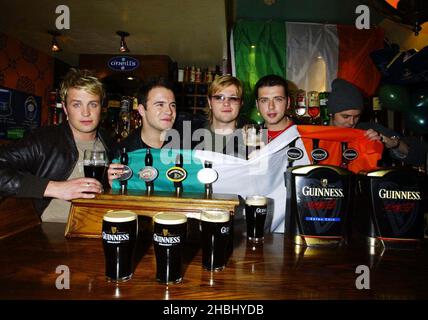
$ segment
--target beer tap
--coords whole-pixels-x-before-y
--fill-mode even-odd
[[[208,199],[212,198],[213,191],[212,187],[212,183],[216,181],[218,177],[218,172],[213,169],[212,168],[212,163],[208,161],[204,161],[204,168],[199,171],[197,175],[198,180],[205,185],[205,197]]]
[[[126,166],[128,165],[128,162],[129,160],[126,147],[123,147],[121,151],[120,159],[120,163]],[[122,194],[124,194],[126,192],[127,188],[127,179],[120,179],[120,183],[121,189]],[[126,167],[123,169],[127,169],[127,167]],[[125,172],[124,173],[125,175]]]
[[[205,183],[205,194],[207,198],[211,198],[212,196],[213,191],[212,188],[212,183]],[[206,168],[212,168],[212,163],[208,161],[205,161],[204,166]]]
[[[168,169],[166,173],[167,179],[173,182],[174,182],[175,191],[177,197],[180,197],[183,191],[183,186],[182,181],[186,179],[187,175],[187,171],[183,168],[183,158],[181,154],[179,152],[176,157],[175,166],[172,167]]]
[[[145,166],[148,167],[152,167],[153,165],[153,157],[151,153],[151,149],[149,148],[146,149],[145,162]],[[154,184],[153,180],[149,181],[145,181],[146,187],[146,191],[148,195],[152,194],[152,193],[154,189]]]
[[[179,181],[175,181],[174,184],[176,191],[177,198],[178,197],[180,197],[183,191],[183,187],[182,182],[184,179],[176,179]],[[183,168],[183,159],[181,153],[178,153],[176,157],[176,167]]]
[[[341,167],[346,168],[348,167],[348,163],[349,163],[348,159],[346,157],[346,153],[345,153],[348,148],[348,143],[346,142],[341,142],[342,159]]]

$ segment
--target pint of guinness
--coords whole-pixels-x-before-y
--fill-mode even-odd
[[[158,212],[153,218],[154,225],[153,242],[156,259],[156,277],[157,281],[164,284],[175,283],[181,283],[183,276],[182,263],[183,249],[187,233],[187,218],[183,213],[167,212]]]
[[[337,245],[346,243],[347,239],[349,213],[352,193],[352,173],[346,169],[334,166],[318,165],[309,165],[305,166],[298,166],[289,168],[285,174],[285,178],[287,190],[286,221],[286,233],[291,237],[295,244],[307,246]]]
[[[223,270],[226,264],[230,238],[230,215],[229,211],[220,209],[211,209],[209,210],[205,210],[201,212],[201,219],[202,247],[202,265],[206,270],[213,271],[218,271]]]
[[[417,247],[423,241],[424,215],[426,207],[426,198],[427,176],[415,170],[399,168],[392,168],[390,169],[380,169],[361,174],[359,177],[358,188],[358,199],[364,209],[360,212],[358,221],[359,231],[367,238],[368,244],[372,247],[395,248],[408,248]]]
[[[106,276],[109,281],[118,282],[129,280],[133,274],[133,266],[134,250],[136,243],[138,227],[137,219],[137,215],[130,211],[111,211],[103,216],[102,233],[103,244],[105,259],[105,264]]]
[[[247,228],[247,236],[248,240],[255,242],[259,242],[263,241],[264,237],[264,226],[266,218],[267,212],[267,198],[263,196],[247,196],[245,203],[245,213]]]

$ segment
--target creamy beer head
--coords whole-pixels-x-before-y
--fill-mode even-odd
[[[263,206],[267,204],[267,198],[263,196],[250,196],[246,197],[246,204],[252,206]]]
[[[208,209],[210,210],[206,210],[202,211],[201,216],[201,220],[203,221],[217,223],[221,223],[228,222],[230,219],[230,215],[228,210],[218,209]]]
[[[153,217],[153,221],[156,223],[166,225],[173,225],[185,223],[187,222],[187,218],[184,214],[177,212],[159,212]]]
[[[104,215],[103,219],[104,221],[120,223],[123,222],[128,222],[137,219],[137,214],[131,211],[125,210],[118,211],[110,210]]]

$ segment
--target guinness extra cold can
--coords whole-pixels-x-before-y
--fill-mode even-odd
[[[352,192],[351,181],[352,173],[344,168],[322,165],[308,165],[306,166],[298,166],[289,168],[285,174],[287,193],[286,218],[286,233],[291,237],[295,244],[308,246],[337,245],[346,242],[347,238],[349,211]]]
[[[427,177],[415,170],[394,168],[392,169],[381,169],[363,173],[359,176],[358,189],[358,198],[364,209],[359,214],[358,224],[359,230],[367,239],[370,246],[375,247],[380,246],[384,248],[410,248],[418,246],[423,241],[424,214],[426,207],[426,197]]]
[[[137,215],[130,211],[111,211],[103,216],[102,233],[103,244],[105,259],[105,264],[106,276],[109,281],[119,282],[129,280],[133,274],[133,266],[134,250],[136,243],[138,227],[137,219]]]
[[[187,218],[183,213],[167,212],[159,212],[153,217],[154,227],[153,242],[156,259],[156,279],[161,283],[167,284],[172,283],[177,283],[181,282],[183,277],[182,270],[183,249],[187,233]]]

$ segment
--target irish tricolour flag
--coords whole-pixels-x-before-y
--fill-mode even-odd
[[[358,30],[354,25],[340,25],[270,21],[255,21],[239,20],[234,27],[231,39],[232,67],[232,73],[244,82],[246,94],[251,92],[257,80],[262,76],[273,73],[283,76],[295,86],[291,89],[302,89],[308,91],[331,91],[330,87],[332,80],[338,77],[345,79],[353,83],[368,95],[373,95],[378,85],[380,78],[380,74],[371,60],[369,54],[374,50],[383,48],[384,32],[379,28],[374,28],[367,30]],[[250,106],[254,105],[254,101],[247,100]]]

